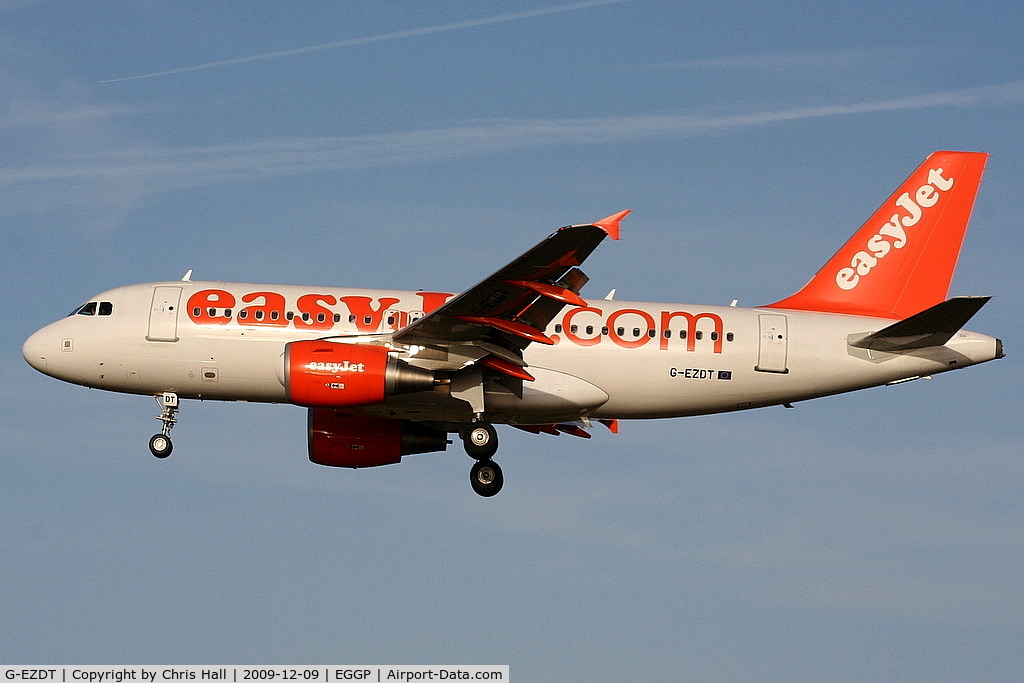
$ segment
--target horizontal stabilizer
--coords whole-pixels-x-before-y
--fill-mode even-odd
[[[896,352],[943,345],[948,342],[992,297],[954,297],[914,315],[855,341],[850,342],[851,346],[885,352]]]

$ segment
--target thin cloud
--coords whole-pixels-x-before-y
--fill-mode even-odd
[[[925,52],[921,48],[856,48],[807,52],[763,53],[645,64],[623,67],[626,71],[713,71],[802,72],[812,69],[828,69],[883,60],[887,63],[908,58]]]
[[[15,101],[8,105],[6,115],[0,115],[0,129],[28,127],[42,127],[71,124],[83,121],[100,120],[116,117],[153,113],[155,109],[149,108],[108,105],[77,104],[66,107],[55,107],[35,102]]]
[[[568,12],[624,2],[628,0],[587,0],[589,1],[543,7],[536,9],[451,23],[417,28],[280,51],[216,61],[145,74],[103,80],[99,83],[112,83],[151,78],[232,66],[357,46],[453,31],[526,19],[541,16]]]
[[[329,170],[356,170],[374,167],[434,162],[504,151],[567,145],[613,143],[634,140],[687,137],[802,120],[943,107],[984,107],[1024,102],[1024,80],[990,86],[944,91],[873,101],[722,114],[680,113],[594,118],[558,119],[503,119],[474,122],[448,127],[371,135],[280,138],[241,143],[179,148],[135,148],[73,156],[61,164],[0,168],[0,185],[88,178],[148,177],[168,189],[261,177],[275,177]]]
[[[934,108],[977,108],[1024,103],[1024,80],[990,86],[937,92],[873,101],[722,114],[676,113],[595,118],[489,120],[439,128],[370,135],[278,138],[230,144],[177,148],[131,148],[69,154],[56,163],[0,167],[0,215],[52,210],[60,206],[89,206],[108,201],[130,207],[147,195],[200,186],[327,172],[341,172],[373,168],[445,162],[475,156],[529,149],[687,138],[799,121]]]

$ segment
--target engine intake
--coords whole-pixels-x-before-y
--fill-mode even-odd
[[[291,342],[285,346],[282,381],[289,402],[309,407],[340,407],[366,405],[380,402],[390,395],[419,391],[430,391],[434,385],[434,377],[431,371],[413,366],[393,356],[386,348],[374,345],[341,343],[316,340]]]

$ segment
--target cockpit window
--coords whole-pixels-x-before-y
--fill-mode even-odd
[[[113,307],[113,303],[105,301],[99,302],[92,301],[82,305],[73,310],[68,316],[76,315],[91,316],[97,315],[102,316],[108,316],[112,315]]]

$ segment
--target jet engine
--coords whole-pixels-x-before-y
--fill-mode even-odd
[[[395,394],[431,390],[434,385],[433,372],[412,366],[390,354],[387,348],[374,345],[341,343],[319,340],[293,342],[286,344],[281,379],[290,402],[309,407],[340,407],[366,405],[380,402],[387,396]]]
[[[421,423],[405,420],[346,414],[336,410],[320,408],[310,408],[308,414],[309,460],[315,463],[328,466],[357,468],[378,466],[398,463],[404,455],[445,450],[447,445],[447,432],[427,427]]]

